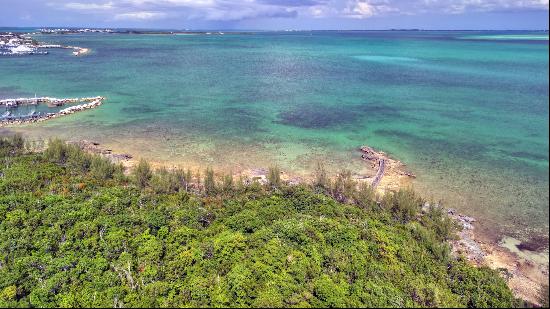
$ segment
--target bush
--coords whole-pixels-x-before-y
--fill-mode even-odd
[[[64,148],[65,146],[66,165],[70,168],[80,173],[84,173],[89,170],[92,162],[92,156],[81,149],[76,145],[66,145],[65,143]]]
[[[15,155],[21,154],[24,152],[25,148],[25,142],[23,138],[20,134],[16,134],[14,135],[6,138],[0,137],[0,156]]]
[[[268,179],[268,185],[273,188],[280,188],[281,186],[281,180],[280,176],[281,172],[280,169],[276,166],[272,166],[274,167],[270,167],[268,171],[268,176],[267,181]]]
[[[331,191],[332,195],[337,201],[342,202],[348,202],[353,197],[356,190],[356,182],[352,178],[351,171],[347,170],[343,170],[338,173],[335,180]]]
[[[216,185],[214,176],[214,172],[212,168],[208,167],[205,172],[204,187],[204,192],[207,196],[216,194],[217,188],[216,190]]]
[[[145,159],[141,159],[138,164],[136,168],[134,170],[134,175],[135,181],[138,187],[142,189],[147,187],[150,183],[150,181],[152,177],[152,173],[151,168],[149,164]]]
[[[61,140],[56,138],[57,139],[50,139],[48,142],[47,148],[44,152],[44,157],[51,162],[54,162],[59,164],[63,164],[66,162],[67,158],[67,148],[65,143]]]
[[[421,221],[422,225],[435,232],[434,234],[438,237],[439,240],[444,241],[450,240],[456,238],[456,232],[458,227],[454,221],[446,214],[444,208],[439,205],[434,205],[432,202],[425,212],[422,216]]]
[[[315,178],[313,186],[319,192],[326,192],[330,187],[330,180],[328,179],[327,172],[323,163],[321,162],[317,162],[316,168],[314,174]]]
[[[497,272],[486,267],[476,268],[466,264],[466,262],[460,261],[450,267],[449,271],[450,277],[450,287],[453,293],[457,294],[461,297],[463,302],[470,308],[508,308],[513,306],[515,300],[510,290],[502,278],[500,278]]]
[[[115,165],[108,160],[98,156],[94,156],[91,162],[90,168],[90,172],[95,179],[104,180],[111,179],[115,173],[116,169]]]
[[[376,201],[376,195],[375,191],[370,184],[366,183],[367,182],[363,182],[359,184],[358,188],[355,192],[353,198],[356,204],[360,207],[364,209],[372,209]]]
[[[230,174],[224,175],[223,179],[222,190],[224,193],[228,193],[233,191],[234,190],[234,186],[233,177],[232,173],[228,173]]]
[[[405,223],[410,221],[415,218],[421,208],[423,204],[423,200],[415,195],[413,190],[407,189],[400,189],[400,190],[391,194],[386,194],[382,201],[382,205],[385,209],[390,211],[393,215],[395,220]]]
[[[183,181],[184,181],[182,176],[181,171],[177,170],[172,172],[163,167],[158,170],[154,174],[151,181],[151,185],[153,189],[156,193],[172,193],[179,192],[183,187]]]
[[[23,135],[16,133],[18,134],[13,135],[11,139],[11,142],[12,146],[17,153],[22,153],[25,148],[25,141],[22,136]]]

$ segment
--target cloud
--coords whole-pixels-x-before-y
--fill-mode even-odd
[[[101,3],[87,3],[69,2],[64,5],[64,8],[72,10],[109,10],[114,8],[113,2]]]
[[[365,19],[377,16],[398,15],[418,15],[427,13],[438,14],[464,14],[470,12],[513,11],[530,10],[543,10],[548,11],[548,0],[130,0],[108,1],[94,0],[77,2],[64,0],[49,0],[54,2],[54,7],[68,10],[90,12],[107,20],[151,20],[172,18],[180,20],[231,21],[249,20],[263,18],[294,18],[298,17],[313,18],[343,18]]]
[[[152,20],[165,18],[168,14],[161,12],[155,12],[142,11],[138,12],[132,12],[117,14],[114,17],[115,20]]]
[[[348,1],[347,6],[342,12],[345,17],[362,19],[367,18],[378,15],[382,15],[392,13],[397,13],[400,11],[395,5],[395,7],[390,4],[389,1],[379,1],[355,0],[351,0],[353,1]]]
[[[460,14],[468,12],[480,12],[503,11],[541,10],[548,10],[549,2],[548,0],[423,0],[419,2],[422,12],[440,12],[454,14]]]
[[[229,10],[216,8],[210,9],[192,16],[190,18],[203,18],[210,21],[236,21],[257,18],[293,18],[297,16],[297,11],[288,8],[272,7],[242,7],[238,10]]]
[[[282,6],[293,7],[310,7],[327,4],[330,0],[258,0],[258,3],[262,3],[266,4]]]

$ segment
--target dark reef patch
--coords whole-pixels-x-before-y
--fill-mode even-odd
[[[362,119],[380,119],[388,117],[393,117],[400,116],[400,112],[396,109],[391,107],[375,104],[364,104],[353,106],[325,106],[314,104],[305,104],[292,109],[280,112],[276,123],[309,129],[322,129],[353,124]]]
[[[122,113],[134,114],[141,115],[139,114],[146,113],[160,113],[162,110],[143,105],[131,105],[133,106],[121,108]]]
[[[295,109],[286,111],[279,113],[279,121],[276,122],[286,125],[289,125],[302,128],[313,129],[319,129],[331,127],[341,124],[350,123],[356,121],[358,115],[354,112],[340,107],[329,107],[312,104],[302,105]]]

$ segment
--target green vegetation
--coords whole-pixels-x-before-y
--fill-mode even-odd
[[[377,201],[371,188],[354,184],[348,173],[342,173],[331,185],[323,171],[318,178],[315,190],[307,186],[286,186],[280,179],[278,169],[272,169],[268,185],[247,184],[226,174],[219,183],[209,168],[201,185],[200,173],[162,170],[155,172],[142,160],[130,176],[125,176],[120,167],[59,141],[50,141],[48,149],[42,153],[28,153],[21,138],[0,139],[0,307],[189,307],[193,306],[276,307],[510,307],[517,304],[505,283],[494,270],[472,267],[463,260],[451,257],[445,240],[453,237],[454,224],[437,208],[421,213],[423,201],[410,191],[401,191]]]

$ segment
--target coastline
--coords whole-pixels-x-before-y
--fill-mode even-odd
[[[453,254],[464,256],[471,264],[479,267],[486,266],[492,269],[499,270],[513,292],[515,296],[536,305],[541,305],[540,293],[549,280],[548,259],[536,262],[530,259],[530,255],[534,254],[548,257],[548,247],[539,252],[522,250],[518,249],[519,241],[511,246],[506,246],[502,240],[495,241],[478,228],[478,221],[474,218],[460,213],[453,209],[445,208],[446,212],[461,229],[457,233],[458,239],[450,241]],[[376,187],[376,193],[380,196],[389,192],[411,187],[416,176],[407,170],[406,165],[382,152],[367,146],[363,146],[359,149],[363,154],[362,160],[373,169],[373,174],[362,177],[353,177],[358,183],[372,181],[376,176],[376,162],[382,158],[387,161],[387,167],[383,176]],[[77,144],[86,151],[104,156],[116,163],[122,164],[127,171],[136,166],[140,158],[131,154],[103,147],[100,143],[83,140],[68,142]],[[238,170],[220,171],[223,173],[236,171],[233,176],[266,183],[268,175],[268,168],[262,167]],[[281,180],[293,185],[314,181],[314,176],[295,175],[286,171],[281,171]],[[172,169],[182,167],[178,164],[167,164],[159,161],[151,160],[150,164],[154,169],[163,168]],[[201,166],[193,166],[193,171],[202,171]],[[365,155],[371,157],[365,159]]]
[[[548,283],[548,247],[544,248],[540,251],[528,251],[523,243],[519,242],[510,245],[502,244],[502,235],[496,235],[489,230],[474,218],[460,213],[452,209],[444,208],[448,214],[463,229],[458,233],[459,239],[450,243],[455,253],[463,256],[472,264],[478,266],[485,266],[499,271],[506,280],[515,296],[535,304],[541,304],[541,289]],[[189,169],[194,173],[198,171],[202,174],[207,166],[214,165],[216,176],[221,177],[229,173],[233,175],[234,179],[243,178],[263,182],[267,181],[269,164],[260,164],[244,166],[235,165],[224,162],[223,158],[217,158],[210,164],[205,164],[198,161],[161,160],[157,157],[140,155],[139,147],[113,142],[106,144],[83,139],[73,140],[68,139],[68,143],[75,143],[88,152],[99,154],[123,165],[128,174],[142,158],[147,160],[153,169],[165,168],[169,170],[179,168]],[[365,168],[360,171],[354,170],[351,178],[358,183],[372,181],[378,172],[377,165],[381,158],[387,161],[386,172],[376,187],[376,194],[381,195],[389,192],[407,188],[414,188],[415,178],[406,165],[383,152],[375,150],[365,145],[355,150],[361,155],[356,158]],[[281,169],[281,179],[289,184],[298,184],[314,181],[314,176],[310,173],[298,172],[290,168]],[[531,259],[533,254],[542,256],[542,262]],[[519,251],[518,246],[524,246]]]

